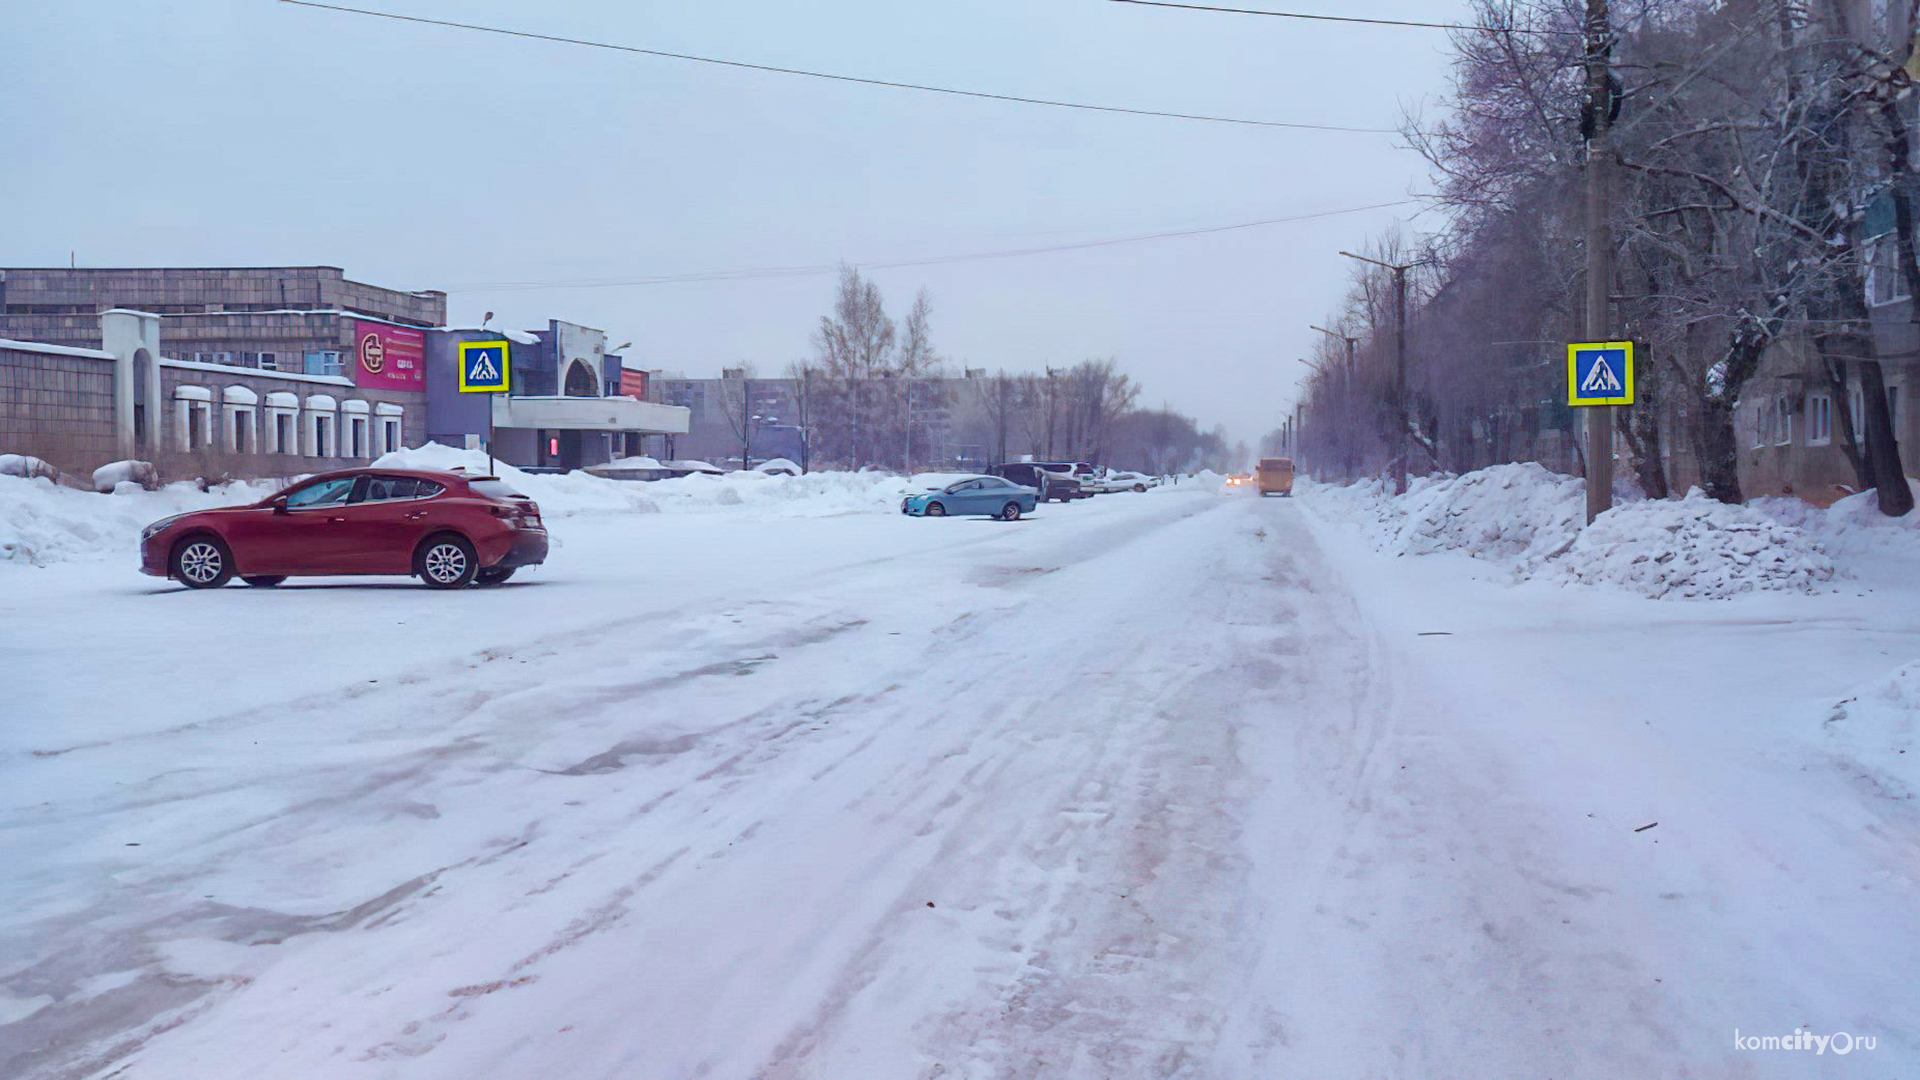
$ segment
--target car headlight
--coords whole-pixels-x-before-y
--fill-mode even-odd
[[[187,515],[181,514],[165,518],[146,526],[141,535],[142,542],[149,539],[169,526]]]

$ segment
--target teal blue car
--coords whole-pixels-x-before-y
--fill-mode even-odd
[[[901,513],[911,516],[987,515],[1009,522],[1035,510],[1038,496],[1036,489],[1015,484],[1000,477],[984,475],[959,477],[931,491],[908,495],[902,500]]]

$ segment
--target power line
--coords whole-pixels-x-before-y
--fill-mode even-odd
[[[1403,199],[1382,203],[1222,225],[1149,233],[1056,245],[948,255],[899,260],[859,262],[849,264],[864,269],[891,269],[1022,257],[1232,231],[1364,212],[1412,204],[1418,200]],[[838,264],[819,264],[787,267],[771,267],[686,273],[626,279],[576,279],[522,282],[471,283],[448,286],[448,292],[493,291],[522,291],[567,288],[594,288],[643,286],[661,284],[814,276],[838,272]]]
[[[621,44],[445,20],[303,0],[279,0],[291,5],[391,20],[593,48],[763,72],[980,99],[1109,113],[1247,126],[1373,134],[1397,134],[1395,129],[1215,116],[1054,100],[854,76],[664,51]]]
[[[1544,28],[1531,28],[1431,22],[1317,14],[1180,3],[1169,0],[1110,0],[1116,2],[1163,8],[1220,13],[1264,16],[1302,20],[1399,27],[1524,34],[1580,36],[1582,31]]]

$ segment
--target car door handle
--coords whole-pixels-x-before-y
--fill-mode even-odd
[[[404,515],[406,520],[420,520],[427,516],[427,512],[423,510],[417,510]]]
[[[348,520],[343,516],[332,516],[327,519],[329,523],[343,523]]]

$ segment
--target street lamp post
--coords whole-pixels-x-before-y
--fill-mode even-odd
[[[1345,354],[1338,397],[1340,418],[1343,424],[1351,424],[1351,394],[1357,337],[1343,334],[1310,323],[1310,328],[1344,342]],[[1341,479],[1350,479],[1352,470],[1351,434],[1349,431],[1342,443],[1340,457]]]
[[[1295,417],[1294,421],[1295,439],[1298,444],[1301,440],[1301,431],[1304,425],[1304,402],[1296,401],[1294,412]],[[1311,470],[1306,467],[1306,459],[1303,446],[1297,446],[1296,450],[1299,460],[1297,464],[1300,469],[1307,472],[1311,476]],[[1301,364],[1308,367],[1315,372],[1323,376],[1327,374],[1323,367],[1312,363],[1302,358],[1296,361]]]
[[[1393,275],[1395,295],[1395,323],[1396,349],[1394,404],[1395,419],[1399,429],[1395,437],[1394,470],[1396,494],[1404,494],[1407,488],[1410,424],[1407,396],[1406,317],[1406,271],[1416,266],[1423,265],[1423,261],[1401,264],[1394,264],[1342,251],[1341,255],[1390,270]]]

